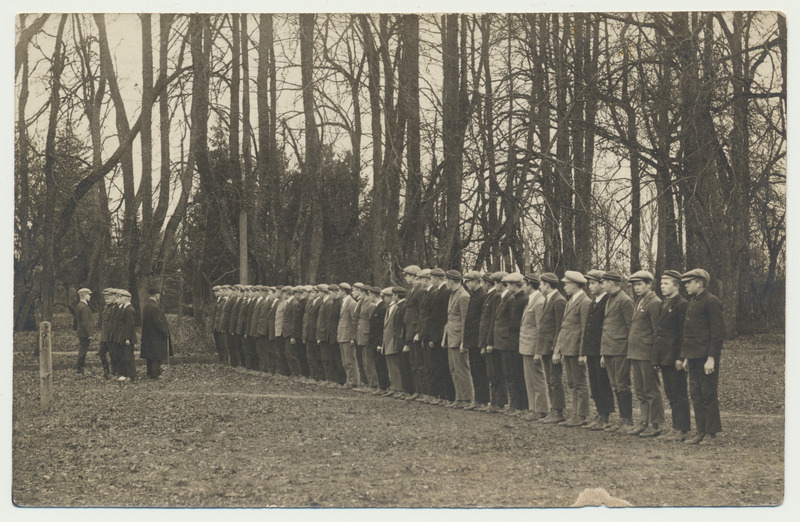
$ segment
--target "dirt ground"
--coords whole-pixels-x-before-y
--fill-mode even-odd
[[[784,341],[780,335],[727,342],[721,366],[720,387],[723,427],[716,446],[704,447],[536,423],[500,414],[471,412],[394,399],[211,364],[171,365],[162,380],[123,385],[103,380],[98,367],[82,378],[69,369],[55,371],[56,407],[50,414],[40,414],[38,371],[27,369],[15,358],[13,393],[13,501],[20,506],[111,506],[250,507],[277,506],[365,507],[507,507],[570,506],[585,488],[600,488],[637,506],[775,505],[782,502],[784,491]]]

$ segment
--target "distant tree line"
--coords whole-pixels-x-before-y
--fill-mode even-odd
[[[152,280],[165,282],[172,307],[189,306],[202,323],[214,284],[241,282],[274,284],[345,280],[387,285],[406,264],[465,269],[544,271],[619,269],[624,271],[705,268],[713,275],[712,289],[723,301],[729,334],[783,327],[786,225],[786,20],[776,12],[446,14],[365,14],[19,15],[17,24],[15,174],[14,325],[17,330],[52,317],[59,286],[122,287],[131,290],[137,308]],[[141,29],[141,71],[128,70],[116,57],[125,42],[114,31],[122,22]]]

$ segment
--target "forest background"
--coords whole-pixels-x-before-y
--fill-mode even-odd
[[[151,280],[163,281],[167,311],[185,310],[203,323],[213,284],[243,282],[267,284],[354,281],[387,285],[405,264],[488,270],[556,271],[618,268],[623,270],[706,267],[714,276],[712,290],[724,300],[729,335],[784,328],[786,264],[786,116],[787,32],[785,19],[774,12],[649,13],[392,14],[32,15],[18,17],[15,37],[14,264],[14,328],[24,329],[72,304],[75,288],[126,287],[140,300]]]

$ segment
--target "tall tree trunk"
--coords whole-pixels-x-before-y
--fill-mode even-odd
[[[52,322],[55,293],[55,268],[56,228],[55,217],[58,194],[55,169],[56,143],[56,136],[60,107],[61,75],[64,65],[63,34],[66,21],[68,15],[61,15],[55,41],[51,71],[50,112],[45,147],[45,157],[43,169],[45,184],[46,201],[43,216],[44,220],[42,267],[42,320]]]
[[[403,54],[400,71],[400,86],[401,96],[407,100],[406,110],[407,114],[406,122],[407,148],[406,152],[407,166],[407,180],[404,219],[404,240],[403,253],[407,262],[421,262],[423,255],[424,230],[425,218],[422,199],[422,183],[420,137],[419,70],[419,14],[409,14],[402,17],[402,37]]]

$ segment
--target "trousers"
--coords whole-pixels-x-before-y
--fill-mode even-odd
[[[469,358],[468,353],[461,353],[458,347],[450,347],[448,350],[448,361],[451,378],[453,382],[456,401],[469,402],[474,402],[474,389],[470,371]]]
[[[632,360],[631,365],[634,387],[634,392],[640,407],[640,423],[662,425],[665,421],[663,402],[659,383],[657,370],[652,365],[650,361]]]
[[[525,384],[528,401],[528,409],[533,412],[546,414],[549,410],[548,393],[547,383],[544,370],[544,365],[542,361],[535,361],[533,355],[523,355],[523,365]]]
[[[573,414],[585,418],[589,416],[589,392],[587,382],[587,366],[578,362],[580,356],[563,356],[562,361],[566,375],[567,385],[572,392],[572,404]]]
[[[720,362],[719,358],[715,358],[714,372],[709,375],[705,375],[704,366],[706,359],[689,359],[689,375],[690,391],[695,417],[697,431],[708,434],[715,433],[722,431],[718,398],[718,379]]]
[[[565,396],[563,386],[563,371],[562,364],[553,364],[552,359],[552,354],[542,355],[542,363],[545,375],[548,385],[548,393],[550,400],[550,407],[555,410],[563,410],[565,407]]]
[[[614,402],[614,396],[609,379],[608,372],[600,366],[600,356],[587,356],[587,369],[591,394],[593,400],[598,414],[603,416],[607,416],[615,411]]]

